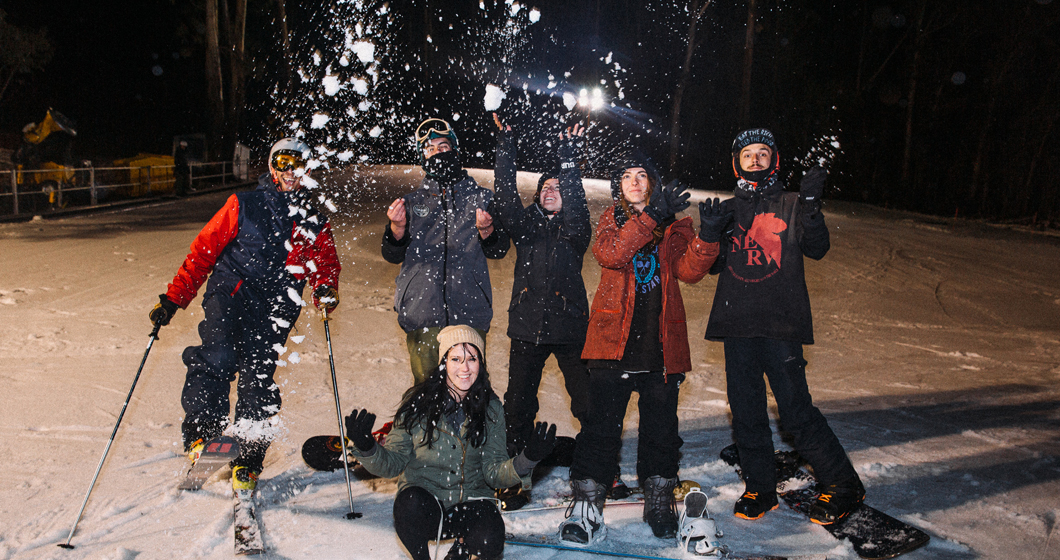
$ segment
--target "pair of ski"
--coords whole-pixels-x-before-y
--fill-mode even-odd
[[[234,531],[234,552],[238,555],[254,555],[264,553],[265,549],[257,514],[254,490],[236,490],[233,509]],[[239,444],[235,439],[227,436],[221,436],[206,443],[202,452],[178,487],[182,490],[194,491],[199,490],[214,473],[226,466],[239,455]]]

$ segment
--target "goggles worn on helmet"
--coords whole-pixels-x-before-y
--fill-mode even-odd
[[[278,171],[283,172],[297,168],[305,168],[305,162],[301,155],[288,152],[277,152],[272,156],[271,163],[272,168]]]
[[[449,124],[444,120],[436,118],[432,118],[426,120],[417,127],[415,138],[417,143],[422,144],[432,138],[432,134],[436,137],[450,137],[453,133]]]

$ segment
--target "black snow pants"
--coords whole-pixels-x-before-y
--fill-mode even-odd
[[[737,446],[746,487],[748,491],[773,492],[776,486],[776,474],[773,456],[774,450],[767,408],[766,384],[763,374],[767,377],[778,406],[781,428],[793,436],[793,447],[811,466],[817,479],[826,485],[843,482],[858,476],[843,448],[821,412],[813,405],[806,379],[802,343],[763,338],[729,338],[724,339],[725,361],[728,399],[733,419],[733,434]]]
[[[505,523],[497,506],[493,500],[471,500],[455,504],[443,513],[442,504],[423,487],[409,486],[399,492],[395,498],[393,509],[395,529],[399,538],[408,551],[413,560],[430,560],[428,541],[437,539],[440,521],[442,525],[442,538],[453,538],[462,540],[469,553],[483,560],[500,560],[504,549]]]
[[[588,407],[589,372],[580,355],[585,344],[537,344],[513,339],[511,343],[508,386],[504,396],[504,405],[507,434],[507,444],[509,455],[514,456],[521,452],[532,432],[539,407],[538,392],[545,363],[549,355],[555,355],[559,367],[563,375],[566,390],[570,398],[570,409],[573,416],[583,423]]]
[[[200,438],[207,440],[220,435],[228,424],[230,387],[238,372],[237,397],[234,420],[238,424],[242,419],[259,423],[280,412],[281,396],[274,379],[278,354],[274,346],[283,345],[301,310],[286,297],[267,299],[244,287],[231,294],[215,290],[204,293],[203,306],[205,317],[198,326],[202,345],[185,348],[182,359],[188,368],[181,401],[185,414],[182,429],[185,448]],[[241,446],[240,457],[232,463],[260,470],[270,440],[269,436],[236,434]]]
[[[637,474],[641,484],[650,477],[657,475],[667,478],[677,477],[681,445],[684,441],[679,437],[677,408],[680,382],[684,379],[684,374],[665,375],[661,372],[630,373],[618,370],[591,368],[590,373],[589,409],[577,438],[573,462],[570,471],[570,480],[590,479],[609,488],[619,473],[619,455],[621,450],[623,421],[633,390],[638,392],[639,422],[637,456]]]

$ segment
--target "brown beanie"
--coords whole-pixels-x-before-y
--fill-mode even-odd
[[[439,363],[443,362],[445,354],[454,346],[463,343],[468,343],[474,345],[478,350],[481,356],[484,350],[484,341],[478,332],[472,327],[465,325],[456,325],[454,326],[448,326],[442,329],[437,336],[439,347]]]

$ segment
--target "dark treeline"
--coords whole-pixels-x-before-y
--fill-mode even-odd
[[[731,188],[729,149],[734,132],[748,126],[768,126],[777,133],[788,174],[814,160],[807,154],[836,151],[829,196],[930,213],[1029,222],[1052,228],[1060,215],[1060,152],[1057,122],[1060,115],[1060,5],[1047,0],[976,2],[937,0],[818,2],[803,0],[756,0],[749,100],[742,97],[749,2],[715,3],[704,12],[682,113],[680,156],[671,172],[700,187]],[[632,75],[634,101],[664,120],[669,115],[688,30],[680,9],[695,2],[676,2],[678,16],[661,14],[668,8],[650,0],[582,3],[581,12],[555,21],[561,36],[582,37],[580,58],[587,64],[599,52],[615,51]],[[657,161],[666,162],[667,145],[661,140],[653,151]],[[741,115],[741,102],[749,106],[748,116]],[[834,135],[840,150],[827,146]]]
[[[827,196],[934,214],[1019,222],[1053,228],[1060,219],[1060,43],[1060,1],[874,0],[827,2],[804,0],[536,0],[519,3],[540,9],[540,20],[514,36],[498,28],[513,5],[497,0],[410,0],[399,2],[276,0],[246,3],[244,78],[246,101],[239,131],[224,130],[223,145],[239,140],[259,149],[280,135],[292,118],[306,119],[313,110],[341,116],[349,98],[322,95],[311,59],[315,51],[333,60],[344,19],[370,5],[388,7],[376,57],[386,65],[374,110],[310,134],[310,139],[371,156],[370,161],[413,161],[408,135],[422,116],[460,117],[461,147],[468,165],[492,164],[492,124],[482,105],[485,83],[502,84],[509,92],[500,114],[523,131],[522,167],[538,170],[550,164],[548,140],[562,125],[587,116],[579,109],[568,111],[559,92],[600,86],[611,106],[588,116],[596,127],[588,172],[603,176],[612,152],[630,143],[649,153],[668,177],[679,177],[695,187],[725,190],[733,187],[729,149],[734,133],[749,126],[771,127],[780,141],[784,179],[796,184],[802,168],[824,158],[833,171]],[[210,102],[205,75],[204,10],[211,4],[235,14],[242,0],[123,3],[142,18],[55,10],[52,0],[13,5],[0,0],[13,24],[48,27],[57,49],[48,68],[7,93],[0,115],[5,132],[41,117],[50,105],[81,124],[83,145],[118,152],[168,150],[173,134],[208,131]],[[340,70],[352,76],[364,70],[351,65]],[[365,133],[377,125],[383,132],[375,137]],[[674,101],[682,99],[676,121]]]

